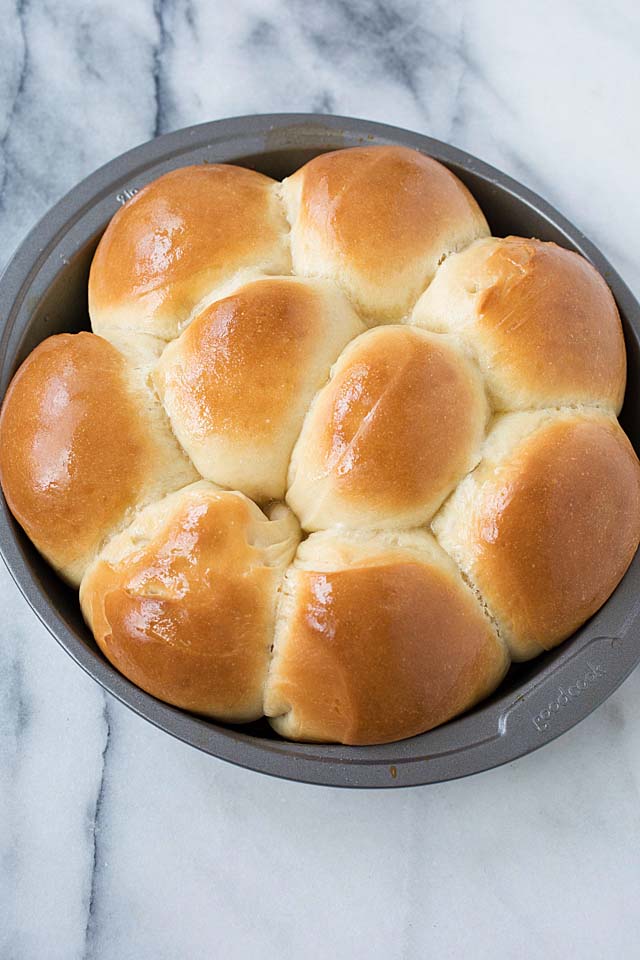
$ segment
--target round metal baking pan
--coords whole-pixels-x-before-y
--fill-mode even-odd
[[[391,787],[416,785],[451,779],[485,770],[533,751],[569,729],[602,703],[640,661],[640,556],[636,556],[622,583],[604,607],[574,636],[554,652],[512,669],[496,695],[465,715],[427,734],[384,746],[352,747],[291,743],[277,738],[264,721],[241,728],[220,726],[161,703],[131,684],[102,657],[82,619],[76,593],[64,586],[27,540],[1,501],[0,549],[14,580],[42,622],[76,662],[114,696],[161,729],[214,756],[278,777],[319,784],[356,787]],[[4,320],[0,342],[0,393],[4,393],[17,366],[40,341],[55,333],[88,328],[87,281],[90,262],[98,240],[112,215],[136,190],[168,170],[191,163],[234,162],[280,179],[320,152],[354,145],[399,143],[422,151],[447,165],[468,185],[482,207],[495,235],[515,234],[552,240],[587,257],[605,277],[615,295],[622,317],[628,352],[629,382],[621,421],[636,449],[640,450],[639,384],[640,380],[640,307],[615,271],[592,243],[546,202],[509,177],[458,149],[421,135],[381,124],[347,118],[305,114],[242,117],[191,127],[153,140],[113,160],[78,185],[41,220],[17,251],[0,282],[0,314]]]

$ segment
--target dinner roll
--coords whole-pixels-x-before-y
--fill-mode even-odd
[[[457,334],[475,352],[496,409],[509,410],[583,403],[596,404],[617,413],[620,409],[625,389],[626,367],[624,340],[616,304],[605,281],[586,259],[555,244],[516,237],[480,239],[464,251],[448,257],[415,307],[412,321],[432,330]]]
[[[244,168],[221,164],[205,164],[173,170],[144,187],[116,213],[101,239],[92,264],[89,283],[89,305],[93,331],[109,338],[111,331],[121,328],[151,334],[167,340],[175,338],[203,299],[212,299],[217,289],[245,269],[267,273],[289,273],[288,227],[276,192],[277,184],[266,176]]]
[[[156,386],[176,435],[202,475],[226,487],[235,488],[260,501],[283,497],[290,455],[312,397],[328,377],[330,366],[348,341],[365,329],[341,291],[328,281],[283,277],[263,279],[244,285],[233,294],[205,309],[177,340],[168,345],[159,362],[155,376]]]
[[[626,571],[640,540],[640,465],[628,439],[612,416],[567,408],[561,411],[517,413],[503,416],[487,439],[481,464],[458,488],[434,520],[433,528],[442,546],[456,561],[484,599],[515,659],[524,660],[551,648],[569,636],[606,601]]]
[[[494,690],[510,664],[550,649],[569,636],[605,603],[624,574],[640,542],[640,463],[616,419],[625,389],[625,345],[616,304],[604,280],[585,259],[554,244],[519,237],[493,238],[471,193],[444,165],[404,146],[366,146],[318,155],[281,184],[246,168],[206,163],[172,171],[144,187],[114,216],[96,250],[88,283],[93,333],[55,336],[38,346],[14,376],[0,414],[0,478],[10,509],[36,546],[69,583],[79,585],[82,610],[101,650],[126,677],[160,700],[223,722],[251,722],[266,714],[279,734],[297,740],[375,745],[420,734],[465,711]]]
[[[419,525],[431,517],[461,478],[477,464],[489,410],[478,370],[448,338],[405,326],[383,326],[364,333],[347,347],[334,366],[330,383],[321,390],[309,412],[291,461],[287,500],[307,531],[340,524],[352,527],[371,525],[378,527]]]
[[[0,477],[9,508],[39,550],[67,581],[78,586],[85,568],[101,545],[126,519],[132,509],[196,479],[196,474],[173,438],[162,410],[140,378],[139,373],[110,343],[90,333],[54,335],[40,344],[26,359],[14,377],[5,398],[0,417]]]
[[[285,507],[277,507],[269,520],[258,507],[240,493],[224,491],[201,480],[142,510],[126,530],[115,537],[88,570],[81,584],[80,599],[83,612],[103,653],[123,674],[147,692],[167,702],[219,720],[242,723],[262,716],[263,692],[273,635],[277,591],[283,571],[293,555],[298,539],[296,521]]]
[[[482,212],[468,190],[446,167],[419,152],[400,146],[370,146],[326,153],[311,160],[283,183],[283,195],[292,229],[291,238],[294,273],[329,277],[341,284],[369,322],[376,323],[397,320],[410,309],[430,281],[441,257],[490,232]]]
[[[509,662],[505,647],[453,563],[426,532],[417,531],[397,534],[325,532],[311,535],[300,547],[294,564],[287,572],[279,607],[274,653],[265,692],[265,712],[280,735],[293,739],[361,744],[389,742],[431,729],[470,707],[494,690],[504,675]]]

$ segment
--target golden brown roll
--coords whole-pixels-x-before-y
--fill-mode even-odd
[[[294,272],[305,275],[329,277],[341,284],[368,321],[376,323],[396,320],[406,313],[429,283],[442,256],[459,249],[489,232],[484,216],[468,190],[446,167],[417,151],[398,146],[370,146],[326,153],[312,160],[283,182],[283,194],[292,228],[291,240]]]
[[[122,524],[135,506],[148,502],[195,479],[197,475],[176,444],[160,406],[141,381],[140,374],[111,344],[96,335],[84,333],[55,335],[39,345],[18,369],[6,394],[0,417],[0,479],[10,510],[42,554],[68,582],[78,585],[85,568],[105,540]]]
[[[114,537],[84,576],[79,593],[83,612],[103,653],[123,674],[147,692],[171,704],[221,720],[244,723],[262,716],[263,691],[273,636],[276,596],[283,572],[298,543],[298,525],[288,510],[280,505],[269,520],[258,507],[240,493],[225,491],[201,480],[142,510],[127,530]]]
[[[168,340],[176,336],[203,299],[213,299],[218,289],[244,270],[281,274],[290,272],[288,229],[275,181],[259,173],[232,165],[205,164],[173,170],[144,187],[114,216],[100,242],[92,264],[89,285],[89,305],[93,331],[109,338],[113,330],[123,329],[146,333]]]
[[[614,418],[593,412],[568,409],[556,412],[517,413],[503,416],[487,439],[481,464],[458,488],[432,523],[435,535],[482,595],[515,659],[525,660],[560,643],[585,622],[610,596],[627,569],[640,541],[640,465],[629,441]]]
[[[176,170],[147,185],[115,215],[97,248],[88,285],[93,334],[55,336],[39,345],[14,376],[0,414],[0,478],[10,509],[36,546],[69,583],[80,585],[82,611],[106,657],[129,679],[161,700],[221,721],[250,722],[266,714],[279,734],[292,739],[360,744],[388,742],[428,731],[471,707],[496,688],[512,659],[525,660],[562,642],[606,601],[624,574],[640,541],[640,463],[616,419],[625,391],[625,346],[616,305],[604,279],[582,258],[551,243],[515,237],[492,238],[474,197],[446,167],[412,149],[370,146],[327,153],[312,160],[281,184],[246,168],[208,163]]]
[[[475,352],[494,404],[500,411],[583,403],[598,404],[616,413],[620,410],[625,389],[626,367],[624,340],[616,304],[604,279],[584,258],[555,244],[516,237],[481,239],[464,251],[447,257],[416,306],[411,321],[432,330],[456,334]]]
[[[300,547],[295,561],[287,573],[279,608],[274,653],[265,692],[265,712],[279,733],[291,739],[362,744],[389,742],[431,729],[475,704],[497,686],[507,670],[509,658],[490,621],[453,564],[427,533],[417,531],[398,534],[378,534],[325,532],[311,535]]]
[[[306,530],[316,530],[340,524],[350,527],[367,526],[385,527],[419,525],[431,517],[461,478],[476,465],[489,411],[478,371],[450,339],[405,326],[386,326],[367,331],[347,347],[333,368],[331,380],[314,401],[291,459],[287,500]]]
[[[207,307],[163,353],[155,374],[156,387],[172,423],[174,432],[202,475],[224,486],[241,490],[259,501],[284,497],[288,462],[311,398],[328,377],[330,366],[347,342],[365,329],[339,288],[327,281],[284,277],[262,279],[242,286],[231,295]]]

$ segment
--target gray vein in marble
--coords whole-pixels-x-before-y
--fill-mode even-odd
[[[455,43],[450,51],[452,59],[458,60],[461,66],[454,102],[454,108],[452,114],[448,139],[454,141],[463,136],[468,126],[470,109],[469,86],[472,82],[488,93],[503,115],[513,118],[515,114],[514,108],[507,98],[488,77],[482,65],[473,53],[469,42],[467,20],[463,13],[461,20],[459,33]]]
[[[91,957],[97,933],[97,904],[101,875],[102,851],[101,830],[103,819],[106,787],[108,775],[108,762],[112,728],[110,716],[110,697],[103,692],[103,703],[102,720],[104,735],[98,783],[94,801],[89,804],[87,833],[90,850],[90,875],[88,887],[87,908],[85,929],[83,958],[87,960]]]
[[[28,685],[22,662],[17,655],[10,660],[8,672],[8,687],[6,701],[3,696],[3,708],[7,708],[7,714],[13,718],[13,736],[15,737],[17,746],[29,723],[32,711],[28,693]],[[16,649],[19,644],[19,638],[15,637]]]
[[[348,0],[326,0],[312,8],[302,0],[289,0],[288,6],[300,24],[306,37],[318,54],[330,62],[340,64],[346,56],[355,55],[362,62],[375,61],[377,68],[409,91],[414,101],[423,114],[427,112],[421,93],[420,73],[425,64],[425,47],[428,62],[436,57],[440,45],[438,37],[422,24],[420,4],[396,0],[385,2],[378,0],[370,4],[355,3]]]
[[[3,763],[14,767],[19,763],[21,743],[32,716],[32,706],[29,695],[29,686],[23,663],[19,655],[19,637],[5,637],[5,655],[3,656],[2,683],[0,690],[0,708],[3,721],[0,731],[2,735],[2,743],[8,747],[2,750]],[[6,652],[8,645],[15,646],[14,653],[10,657]]]
[[[507,98],[491,81],[466,40],[466,4],[457,4],[451,9],[448,5],[435,3],[427,12],[424,5],[397,0],[393,3],[364,3],[345,0],[326,0],[311,7],[302,0],[288,0],[287,7],[302,39],[321,60],[339,68],[352,61],[359,73],[386,77],[394,85],[408,93],[422,121],[433,128],[435,119],[433,91],[446,88],[458,74],[452,112],[451,129],[456,135],[465,128],[466,88],[470,81],[489,94],[507,116],[512,115],[512,108]],[[279,42],[277,30],[269,21],[261,19],[248,39],[259,48],[275,47]],[[328,113],[336,108],[336,96],[330,89],[312,94],[310,110],[329,102]]]
[[[184,16],[187,24],[190,28],[194,39],[197,35],[196,15],[192,0],[184,0],[183,4]]]
[[[94,37],[94,26],[83,11],[75,27],[73,41],[74,52],[88,76],[102,82],[106,81],[104,74],[96,65],[97,56],[96,45]]]
[[[183,19],[188,27],[193,39],[197,40],[197,32],[195,12],[191,0],[153,0],[152,7],[154,21],[157,33],[157,38],[152,47],[152,65],[153,95],[155,111],[152,126],[152,136],[156,137],[181,125],[178,103],[172,91],[167,63],[171,53],[175,47],[175,37],[179,20]]]
[[[465,21],[463,16],[457,38],[455,54],[462,66],[458,78],[450,124],[449,139],[454,142],[466,126],[468,109],[466,94],[470,67],[470,59]]]
[[[19,111],[28,73],[29,61],[29,52],[25,22],[25,16],[27,5],[27,0],[17,0],[15,8],[22,48],[19,64],[19,69],[14,91],[6,117],[6,128],[0,140],[0,156],[3,162],[0,177],[0,212],[4,210],[6,197],[6,188],[9,181],[9,171],[11,160],[11,136],[13,132],[13,124]]]
[[[312,28],[307,35],[318,51],[330,60],[339,63],[346,51],[352,47],[356,38],[360,49],[366,51],[367,55],[379,58],[379,66],[395,80],[406,87],[412,94],[417,104],[421,105],[419,74],[420,68],[424,62],[424,47],[433,48],[435,37],[420,24],[420,8],[418,4],[401,2],[384,2],[380,0],[364,5],[344,0],[327,0],[321,5],[325,17],[329,17],[334,25],[338,23],[338,28],[331,32]],[[291,0],[290,4],[299,16],[308,17],[308,5],[298,0]]]
[[[274,46],[277,42],[277,31],[273,23],[264,18],[259,17],[251,28],[246,39],[248,47],[257,47]]]
[[[329,90],[325,89],[316,95],[311,104],[310,109],[312,112],[317,113],[331,114],[336,112],[335,98]]]
[[[290,75],[294,74],[295,66],[288,44],[283,39],[276,23],[266,17],[262,16],[251,25],[239,46],[243,55],[246,53],[252,63],[268,62],[270,71],[278,63],[282,71]]]
[[[4,652],[0,677],[0,766],[4,783],[15,782],[24,754],[25,735],[31,720],[33,709],[28,680],[20,654],[20,638],[17,631],[10,630],[3,640]],[[0,899],[0,956],[5,956],[11,941],[12,913],[14,907],[15,887],[18,874],[19,854],[18,836],[15,826],[15,801],[11,803],[7,794],[0,826],[5,827],[0,833],[0,875],[4,892]]]
[[[152,126],[152,136],[155,137],[165,132],[164,126],[166,111],[167,90],[164,74],[164,58],[171,39],[166,25],[167,7],[167,0],[153,0],[153,13],[158,32],[158,38],[152,49],[152,74],[154,95],[155,113]]]

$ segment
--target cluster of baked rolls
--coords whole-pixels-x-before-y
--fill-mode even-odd
[[[640,539],[640,466],[617,420],[625,388],[625,348],[617,307],[603,278],[580,255],[534,239],[492,237],[482,212],[465,186],[447,168],[410,148],[370,146],[319,155],[281,183],[246,168],[209,164],[176,169],[146,186],[113,217],[96,251],[88,286],[92,332],[54,336],[40,344],[17,371],[4,402],[0,427],[2,487],[11,510],[40,552],[79,593],[84,616],[105,656],[134,683],[164,701],[220,721],[239,723],[267,716],[279,734],[292,739],[367,744],[409,737],[443,723],[493,692],[513,661],[532,657],[566,639],[605,602],[625,573]]]

